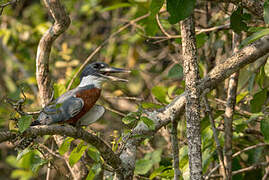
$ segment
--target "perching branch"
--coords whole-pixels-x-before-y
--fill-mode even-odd
[[[70,19],[68,15],[65,11],[65,10],[64,6],[60,3],[60,0],[43,0],[46,8],[48,9],[50,14],[54,20],[55,21],[53,25],[46,32],[41,39],[38,46],[36,60],[36,77],[39,90],[39,95],[41,102],[42,107],[49,103],[49,102],[52,92],[51,78],[49,72],[49,59],[52,46],[53,43],[59,35],[63,33],[68,27],[70,23]]]
[[[24,137],[36,136],[36,135],[40,136],[47,135],[55,135],[55,134],[59,135],[72,137],[76,139],[81,139],[90,144],[96,147],[100,152],[102,156],[106,163],[113,167],[115,170],[120,169],[121,164],[121,160],[119,158],[112,150],[108,144],[97,136],[90,133],[82,129],[78,129],[71,126],[53,125],[48,125],[50,126],[43,125],[45,126],[35,126],[31,127],[28,129],[23,133]],[[1,130],[0,133],[0,143],[6,141],[16,138],[16,134],[7,130]]]

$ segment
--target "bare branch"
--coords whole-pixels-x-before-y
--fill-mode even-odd
[[[59,35],[63,33],[68,27],[70,23],[70,19],[66,12],[65,13],[65,9],[63,6],[60,2],[60,0],[43,0],[46,7],[49,11],[55,22],[54,23],[46,32],[41,39],[38,46],[36,60],[36,77],[39,90],[39,94],[41,101],[41,103],[43,107],[47,104],[48,104],[52,93],[51,80],[51,78],[49,72],[49,59],[52,46],[53,43]]]
[[[240,169],[232,172],[232,175],[234,175],[249,171],[255,170],[263,167],[267,167],[269,164],[269,162],[259,162],[261,163],[257,163],[253,165],[246,168]]]
[[[227,95],[227,99],[225,111],[224,130],[224,141],[225,139],[224,146],[224,158],[225,172],[223,175],[225,180],[231,180],[232,178],[232,146],[233,130],[232,126],[235,107],[236,101],[236,96],[238,83],[239,71],[236,72],[230,76],[229,81]],[[240,43],[240,36],[236,34],[233,31],[233,52],[235,53],[238,51]]]

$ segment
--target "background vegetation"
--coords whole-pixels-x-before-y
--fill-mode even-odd
[[[184,92],[185,86],[183,75],[183,63],[179,22],[194,12],[200,76],[202,78],[216,65],[220,64],[233,53],[232,42],[232,32],[240,34],[242,38],[239,48],[246,46],[263,36],[268,35],[269,10],[268,1],[263,5],[264,16],[255,14],[242,3],[231,3],[216,1],[177,1],[123,0],[108,1],[104,0],[66,0],[62,2],[71,18],[71,23],[68,29],[55,42],[52,49],[50,59],[50,71],[52,76],[55,98],[65,92],[72,78],[80,66],[94,50],[101,45],[101,49],[90,61],[104,61],[112,66],[128,68],[133,72],[128,76],[129,83],[106,83],[98,104],[103,105],[107,110],[101,120],[90,126],[91,131],[107,141],[115,152],[119,152],[123,135],[131,131],[139,121],[143,121],[148,127],[154,129],[154,122],[143,115],[143,110],[149,110],[161,108],[171,103],[174,98]],[[27,98],[23,111],[35,111],[41,109],[35,75],[36,67],[35,59],[39,40],[53,22],[42,2],[33,0],[22,0],[5,8],[0,18],[0,98],[0,125],[4,128],[14,129],[14,118],[19,119],[19,130],[24,131],[29,125],[31,118],[20,117],[9,104],[5,101],[6,97],[15,100],[22,98],[22,88]],[[261,162],[265,162],[266,166],[262,165],[250,171],[244,171],[235,175],[233,179],[261,179],[269,173],[268,166],[269,157],[268,153],[269,131],[268,104],[269,64],[266,57],[241,69],[238,84],[235,111],[233,115],[233,137],[232,142],[233,154],[248,147],[253,147],[233,158],[232,165],[233,171],[249,167]],[[72,177],[67,165],[61,157],[69,156],[69,165],[73,167],[85,153],[88,158],[85,175],[88,179],[99,178],[104,175],[106,179],[112,179],[114,175],[104,172],[106,167],[99,153],[95,147],[77,139],[67,138],[59,149],[54,147],[50,152],[52,138],[46,135],[40,143],[17,154],[11,142],[0,143],[0,179],[46,179],[48,163],[53,167],[50,175],[51,179]],[[174,175],[170,134],[171,128],[170,124],[156,133],[154,137],[147,137],[139,146],[137,153],[136,167],[134,173],[136,179],[173,179]],[[216,144],[210,122],[210,116],[212,115],[217,129],[220,146],[224,147],[224,117],[228,82],[218,82],[217,88],[209,93],[208,97],[212,112],[208,114],[204,105],[201,100],[201,125],[203,174],[207,175],[219,162]],[[182,115],[178,117],[179,168],[182,174],[181,178],[188,179],[189,175],[188,152],[185,117]],[[79,79],[77,77],[72,87],[78,84]],[[217,171],[212,174],[218,176],[221,172]],[[136,19],[146,14],[144,18]],[[8,2],[4,0],[1,4]],[[121,29],[125,25],[129,26]]]

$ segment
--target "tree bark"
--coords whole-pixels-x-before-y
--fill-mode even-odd
[[[194,19],[192,14],[190,17],[186,19],[181,22],[182,47],[184,63],[184,70],[186,89],[185,87],[186,97],[186,106],[185,104],[187,127],[188,153],[189,159],[190,179],[194,180],[198,180],[202,179],[202,154],[201,150],[200,117],[200,91],[198,87],[199,73],[198,69],[197,56],[197,52],[195,36],[195,32]]]
[[[229,81],[227,95],[227,102],[225,111],[224,130],[224,140],[225,138],[224,147],[224,156],[225,174],[223,174],[224,179],[227,180],[231,180],[232,178],[232,143],[233,131],[232,126],[234,110],[236,102],[236,97],[237,87],[238,83],[239,71],[236,72],[230,76]],[[233,32],[233,52],[235,53],[238,51],[240,43],[240,36]]]
[[[61,34],[68,28],[70,23],[70,19],[66,12],[65,13],[65,9],[59,0],[43,0],[44,3],[46,8],[48,9],[50,14],[53,18],[55,22],[54,23],[46,32],[42,37],[39,43],[37,51],[36,60],[36,78],[39,90],[39,99],[40,97],[42,107],[49,103],[50,99],[51,99],[52,93],[53,88],[52,87],[50,74],[49,69],[49,59],[51,50],[53,43],[57,38],[60,34]]]

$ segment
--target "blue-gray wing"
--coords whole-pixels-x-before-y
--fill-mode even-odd
[[[37,120],[39,124],[43,125],[47,125],[51,124],[58,123],[66,121],[75,116],[80,112],[84,105],[83,100],[72,95],[68,96],[70,97],[65,97],[64,100],[59,101],[55,100],[57,101],[55,103],[44,108],[42,114],[41,112]]]

